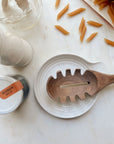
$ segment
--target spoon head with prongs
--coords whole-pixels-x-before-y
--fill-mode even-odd
[[[97,79],[93,72],[92,72],[88,70],[82,75],[81,76],[81,71],[80,69],[76,69],[74,75],[71,74],[71,70],[69,69],[67,69],[66,72],[66,76],[64,77],[61,71],[58,71],[57,73],[57,77],[55,80],[52,76],[50,77],[49,78],[47,82],[47,91],[49,95],[52,99],[57,100],[59,98],[62,103],[66,102],[67,97],[69,97],[71,102],[75,102],[77,95],[81,100],[84,99],[85,99],[86,94],[93,96],[98,91],[97,80]]]

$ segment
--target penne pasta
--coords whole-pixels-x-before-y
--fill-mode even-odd
[[[103,24],[93,21],[89,21],[87,22],[90,26],[91,25],[95,27],[101,27]]]
[[[55,7],[57,8],[59,6],[60,2],[60,0],[56,0]]]
[[[79,32],[82,33],[83,28],[85,24],[85,20],[86,19],[82,18],[79,28]]]
[[[100,11],[106,7],[108,3],[102,3],[99,7],[99,9]]]
[[[109,45],[114,47],[114,41],[112,41],[108,39],[104,38],[105,42]]]
[[[69,8],[69,4],[67,4],[64,9],[63,9],[59,12],[57,16],[57,20],[58,20],[67,12]]]
[[[92,33],[87,39],[86,41],[89,42],[92,40],[93,40],[93,38],[99,33],[95,32],[97,33]]]
[[[107,6],[108,6],[108,13],[111,19],[113,24],[114,24],[114,0],[94,0],[94,4],[100,5],[99,6],[99,10],[101,10]]]
[[[100,0],[94,0],[94,4],[98,4],[96,3]]]
[[[65,35],[68,35],[70,33],[64,29],[64,28],[59,25],[55,25],[55,28],[59,30],[59,31]]]
[[[114,16],[114,5],[111,5],[110,7],[113,14]]]
[[[85,8],[80,8],[78,9],[67,14],[67,15],[71,17],[76,15],[86,10]]]
[[[107,0],[94,0],[94,4],[98,4],[99,5],[103,3],[107,2]]]
[[[100,5],[107,2],[107,0],[99,0],[96,4]]]
[[[85,25],[84,24],[83,30],[80,36],[80,40],[82,43],[85,36],[86,31],[87,29]]]
[[[108,13],[114,25],[114,16],[110,6],[108,8]]]

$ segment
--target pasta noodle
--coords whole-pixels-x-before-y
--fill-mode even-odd
[[[68,35],[70,33],[64,29],[64,28],[59,25],[55,25],[55,28],[59,30],[59,31],[65,35]]]
[[[100,0],[96,3],[99,5],[100,5],[107,2],[107,0]]]
[[[114,16],[114,5],[111,5],[110,7],[113,14]]]
[[[57,16],[57,20],[58,20],[67,12],[69,8],[69,4],[68,3],[66,7],[65,5],[65,8],[60,11]]]
[[[104,38],[105,42],[109,45],[113,46],[114,48],[114,41],[112,41],[108,39]]]
[[[96,3],[100,0],[94,0],[94,4],[98,4]]]
[[[98,4],[99,5],[103,3],[109,2],[109,0],[94,0],[94,4]]]
[[[80,40],[82,43],[85,36],[86,31],[87,29],[85,25],[84,24],[83,30],[80,37]]]
[[[89,42],[92,40],[93,40],[93,38],[99,33],[92,33],[87,39],[86,41]]]
[[[101,10],[107,6],[108,6],[108,13],[111,19],[113,24],[114,24],[114,0],[94,0],[94,4],[100,5],[99,6],[99,10]]]
[[[71,13],[66,14],[71,17],[76,15],[86,10],[85,8],[80,8],[76,10],[71,12]]]
[[[101,10],[107,6],[107,3],[103,3],[99,6],[99,10]]]
[[[85,22],[84,18],[82,18],[79,28],[79,32],[82,33],[83,28],[85,24]]]
[[[97,27],[101,27],[103,24],[93,21],[88,21],[87,23],[90,25]]]
[[[108,9],[108,13],[114,25],[114,17],[111,7],[109,5]]]
[[[60,2],[60,0],[56,0],[55,7],[57,8],[59,6]]]

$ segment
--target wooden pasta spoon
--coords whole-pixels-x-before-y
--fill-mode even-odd
[[[112,83],[114,83],[114,75],[109,75],[98,72],[91,70],[86,70],[84,74],[82,75],[81,76],[81,71],[80,69],[76,69],[74,75],[71,75],[71,70],[69,69],[66,70],[66,75],[65,77],[63,76],[61,71],[57,72],[57,77],[55,80],[52,76],[50,77],[49,78],[47,82],[47,91],[50,97],[55,100],[59,98],[62,103],[66,102],[67,97],[69,97],[71,101],[71,102],[75,102],[76,99],[75,99],[77,95],[81,100],[84,99],[85,99],[86,94],[93,96],[106,86]]]

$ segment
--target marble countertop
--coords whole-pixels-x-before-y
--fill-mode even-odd
[[[26,67],[22,69],[0,65],[0,74],[20,74],[24,76],[28,81],[30,85],[30,92],[28,97],[21,107],[14,112],[10,114],[6,115],[0,115],[0,144],[38,144],[70,144],[68,143],[77,144],[86,144],[90,143],[95,144],[113,144],[114,138],[114,118],[113,114],[114,102],[114,85],[110,85],[101,92],[101,95],[98,99],[96,103],[90,111],[80,117],[68,120],[59,119],[54,117],[50,115],[42,109],[34,97],[34,93],[33,89],[34,81],[39,70],[44,63],[50,58],[56,55],[65,53],[78,55],[85,58],[89,61],[99,61],[104,63],[109,73],[110,74],[114,74],[114,48],[105,44],[104,39],[105,37],[114,40],[114,29],[86,5],[83,1],[79,0],[62,0],[59,8],[57,9],[54,8],[55,1],[47,0],[43,0],[43,8],[41,17],[38,25],[31,30],[24,33],[18,33],[17,35],[21,36],[31,44],[34,50],[34,54],[32,62]],[[79,38],[79,33],[78,29],[82,16],[87,20],[95,20],[99,22],[103,23],[103,27],[99,28],[95,28],[87,25],[87,29],[86,38],[93,32],[99,32],[98,36],[90,43],[86,43],[85,40],[81,45]],[[67,18],[66,15],[57,22],[56,17],[57,13],[68,3],[70,3],[70,7],[69,11],[81,7],[85,7],[87,10],[83,13],[72,18]],[[70,32],[70,36],[65,36],[58,32],[54,27],[55,24],[59,24],[63,26]]]

